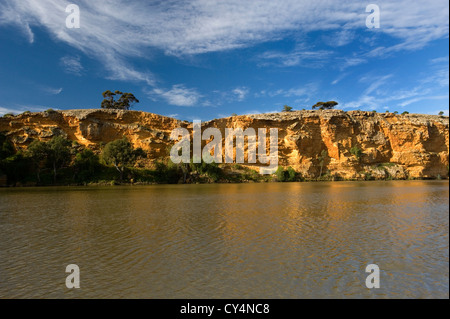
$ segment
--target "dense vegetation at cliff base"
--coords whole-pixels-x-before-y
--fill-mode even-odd
[[[46,142],[38,140],[31,142],[25,150],[16,150],[13,144],[5,135],[0,133],[0,186],[34,186],[57,185],[112,185],[125,183],[130,184],[155,184],[237,182],[298,182],[307,180],[318,181],[336,181],[343,180],[338,174],[330,172],[326,167],[328,152],[324,150],[317,156],[318,175],[313,178],[306,179],[291,167],[284,168],[280,166],[273,175],[261,175],[257,171],[239,164],[221,164],[201,162],[202,163],[175,164],[168,158],[157,160],[150,168],[140,165],[140,160],[147,159],[147,153],[140,148],[135,149],[127,139],[119,139],[100,146],[100,150],[94,151],[81,145],[75,141],[71,141],[61,136],[55,136]],[[359,162],[363,151],[355,146],[350,151]],[[377,169],[386,169],[385,179],[393,179],[387,172],[387,167],[395,164],[389,163],[377,165]],[[361,172],[362,180],[372,180],[377,179],[369,172]]]
[[[227,174],[215,163],[210,164],[204,163],[174,164],[168,159],[157,161],[152,169],[136,167],[139,160],[148,156],[141,148],[134,149],[131,143],[125,139],[113,141],[103,146],[99,154],[61,136],[56,136],[46,142],[36,140],[31,143],[25,151],[16,151],[13,145],[4,134],[0,134],[0,176],[7,180],[0,184],[13,186],[56,185],[115,184],[128,183],[141,184],[162,183],[200,183],[258,181],[269,181],[271,177],[259,175],[256,171],[239,166],[234,164],[234,174]]]

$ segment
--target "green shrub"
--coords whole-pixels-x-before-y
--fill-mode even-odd
[[[286,181],[286,177],[284,169],[282,166],[279,166],[275,174],[277,178],[278,182],[284,182]]]
[[[283,108],[283,112],[290,112],[294,109],[293,108],[287,105],[284,105]]]
[[[293,182],[296,181],[297,177],[297,173],[296,172],[292,167],[288,167],[287,172],[288,176],[288,180],[289,182]]]
[[[356,159],[360,160],[360,159],[362,155],[362,151],[358,146],[354,146],[350,149],[350,153],[355,156]]]

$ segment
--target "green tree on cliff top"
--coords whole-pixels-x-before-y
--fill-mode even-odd
[[[320,110],[327,110],[334,109],[334,107],[338,105],[338,102],[333,101],[330,101],[326,102],[317,102],[314,106],[313,104],[312,109],[314,109],[318,108]]]
[[[129,110],[135,103],[139,103],[139,100],[131,93],[124,93],[120,91],[116,90],[114,93],[109,90],[102,93],[104,99],[101,103],[101,108],[110,109],[114,109]]]

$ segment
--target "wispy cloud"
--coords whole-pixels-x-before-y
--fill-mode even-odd
[[[339,2],[330,0],[318,1],[296,0],[281,0],[243,1],[239,0],[217,1],[203,0],[136,1],[131,3],[124,0],[91,1],[87,0],[78,0],[82,18],[82,33],[65,28],[65,7],[73,1],[61,0],[4,0],[0,5],[0,24],[14,24],[23,30],[30,42],[34,41],[32,27],[45,27],[55,38],[99,59],[103,63],[112,63],[117,60],[133,57],[145,57],[153,49],[161,50],[167,54],[179,56],[221,51],[250,46],[255,44],[279,39],[290,32],[305,33],[321,30],[335,31],[337,35],[336,45],[344,45],[352,40],[352,29],[365,29],[365,5],[358,1]],[[448,36],[448,3],[442,0],[412,1],[405,0],[395,1],[380,0],[378,4],[382,9],[382,27],[379,31],[398,39],[397,44],[383,50],[373,51],[378,53],[421,48],[432,40]],[[268,53],[265,58],[278,60],[285,65],[294,65],[317,57],[320,52],[297,51],[288,55]],[[114,55],[115,59],[104,59],[107,54]],[[138,79],[143,78],[142,74],[132,72]],[[114,69],[114,65],[109,65],[110,70]]]
[[[366,76],[361,78],[359,82],[365,82],[370,84],[366,90],[364,91],[364,95],[369,95],[379,88],[380,87],[387,84],[387,80],[393,77],[393,74],[389,74],[387,75],[381,76],[375,77],[377,76]]]
[[[8,113],[12,113],[16,115],[24,112],[25,111],[32,111],[39,112],[44,110],[48,108],[38,105],[11,105],[13,106],[6,107],[0,106],[0,115],[3,115]]]
[[[318,90],[318,84],[316,83],[308,83],[301,86],[295,87],[288,89],[281,89],[265,92],[260,92],[265,94],[260,96],[262,97],[267,94],[268,96],[273,97],[279,96],[286,97],[302,97],[309,98],[316,94]]]
[[[357,108],[365,110],[376,110],[381,108],[388,109],[395,107],[403,108],[407,106],[418,102],[425,101],[447,100],[448,104],[449,95],[441,92],[448,91],[448,69],[443,68],[441,71],[424,78],[416,83],[415,87],[399,87],[394,74],[380,75],[368,74],[360,78],[358,82],[368,85],[359,98],[354,101],[349,101],[344,104],[344,109],[353,108]]]
[[[341,70],[368,62],[371,58],[384,56],[405,50],[416,50],[422,48],[434,40],[448,37],[448,2],[443,0],[397,1],[381,0],[377,2],[382,10],[382,28],[375,30],[367,30],[365,24],[366,15],[365,4],[358,0],[349,1],[271,0],[250,1],[234,0],[221,1],[199,0],[136,1],[114,0],[77,0],[81,13],[81,30],[66,29],[65,24],[66,15],[65,8],[74,1],[64,0],[2,0],[0,4],[0,25],[13,25],[20,29],[30,43],[36,41],[32,28],[47,30],[55,40],[65,43],[101,63],[105,69],[105,78],[126,81],[137,81],[147,84],[151,96],[165,99],[170,104],[180,106],[193,106],[201,102],[202,95],[194,89],[189,89],[182,85],[174,85],[169,89],[162,88],[152,70],[137,69],[131,61],[135,59],[150,59],[153,53],[162,53],[177,57],[183,57],[242,48],[290,37],[298,40],[297,46],[291,51],[268,51],[258,57],[261,65],[320,67],[331,60]],[[377,40],[376,34],[388,35],[392,40],[390,46],[377,42],[370,46],[361,46],[360,52],[350,56],[338,56],[336,52],[307,46],[301,36],[316,31],[330,32],[329,44],[337,48],[356,40],[355,34],[356,30],[365,30],[368,38]],[[60,62],[65,71],[78,76],[83,74],[84,68],[79,57],[68,56],[62,58]],[[278,93],[287,96],[301,96],[302,92],[294,89]],[[375,85],[365,91],[366,99],[377,91]],[[236,99],[244,99],[247,94],[234,92]]]
[[[42,90],[48,94],[52,95],[56,95],[60,94],[63,90],[63,88],[59,88],[47,87],[43,86],[45,87],[42,87]]]
[[[151,91],[147,92],[149,96],[154,99],[157,98],[162,98],[166,100],[169,104],[177,106],[186,106],[188,107],[193,106],[197,106],[202,95],[199,94],[196,89],[190,88],[186,88],[183,84],[178,84],[173,86],[169,90],[158,88],[156,88]]]
[[[65,72],[71,74],[78,76],[81,76],[83,72],[84,68],[81,63],[80,58],[81,57],[69,56],[65,56],[60,59],[60,64]]]
[[[322,50],[304,50],[300,48],[287,53],[279,51],[269,51],[264,53],[259,56],[260,61],[259,66],[266,66],[273,65],[283,67],[301,66],[314,68],[323,66],[328,60],[333,53],[332,51]]]
[[[350,67],[356,66],[362,64],[366,63],[369,61],[365,58],[357,57],[338,57],[336,60],[338,68],[342,71]]]
[[[399,106],[404,107],[411,104],[421,101],[426,100],[439,100],[448,99],[449,97],[449,95],[443,95],[439,96],[423,96],[407,100],[401,103],[399,103]]]
[[[348,73],[343,73],[339,75],[336,79],[331,82],[332,85],[336,85],[337,84],[341,81],[350,74]]]
[[[249,89],[245,87],[237,87],[239,88],[235,88],[232,92],[236,97],[238,101],[242,101],[246,98],[249,93]]]
[[[344,46],[350,43],[355,39],[356,35],[354,30],[345,29],[343,30],[337,31],[332,33],[331,35],[327,35],[323,37],[325,43],[330,46],[335,47],[339,47]]]
[[[444,57],[435,58],[430,60],[430,64],[437,64],[446,63],[448,66],[449,60],[449,56],[442,56]]]

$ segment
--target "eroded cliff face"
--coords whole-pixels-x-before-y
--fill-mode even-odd
[[[449,117],[421,115],[396,115],[392,113],[377,113],[357,111],[346,112],[338,110],[330,111],[305,111],[232,117],[210,121],[203,124],[203,129],[210,127],[217,127],[225,138],[225,128],[254,128],[278,128],[279,165],[290,166],[308,178],[318,177],[321,167],[320,155],[324,149],[328,154],[323,162],[322,167],[324,173],[343,178],[360,178],[368,174],[375,178],[432,178],[448,176],[449,154]],[[75,110],[24,114],[14,117],[0,118],[0,132],[4,132],[19,149],[24,149],[35,139],[47,141],[56,135],[62,135],[87,147],[100,151],[101,145],[125,136],[136,146],[148,152],[148,160],[145,165],[168,156],[170,149],[174,142],[169,139],[173,128],[184,127],[192,131],[192,123],[182,121],[149,113],[135,111],[103,110],[96,110]],[[350,151],[355,145],[362,150],[362,155],[359,159]]]

